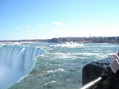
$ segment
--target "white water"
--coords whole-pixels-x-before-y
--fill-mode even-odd
[[[9,46],[5,45],[7,46],[0,47],[0,89],[5,88],[7,86],[16,82],[23,76],[29,73],[32,67],[32,65],[35,61],[35,58],[36,56],[44,54],[45,51],[42,49],[33,47],[29,47],[13,46]]]
[[[50,47],[69,47],[72,48],[85,46],[83,44],[74,42],[65,42],[67,43],[63,43],[55,45],[50,45]]]

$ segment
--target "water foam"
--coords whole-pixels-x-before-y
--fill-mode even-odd
[[[4,88],[9,85],[15,83],[17,81],[18,81],[19,78],[29,73],[31,69],[31,65],[32,65],[36,56],[44,54],[45,52],[44,50],[40,48],[31,47],[27,47],[15,46],[17,45],[11,46],[6,45],[2,47],[0,47],[0,89],[3,88]]]
[[[65,43],[54,45],[50,45],[50,47],[67,47],[72,48],[85,46],[81,43],[71,42],[67,42]]]

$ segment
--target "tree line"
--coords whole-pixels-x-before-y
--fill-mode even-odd
[[[56,43],[65,42],[72,42],[70,41],[81,43],[119,43],[119,36],[115,37],[67,37],[53,38],[48,40],[48,42],[58,42]]]

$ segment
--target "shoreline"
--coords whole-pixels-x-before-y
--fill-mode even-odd
[[[57,43],[71,42],[84,43],[119,43],[119,36],[115,36],[117,37],[63,37],[48,39],[30,39],[16,40],[0,40],[0,44],[2,42],[20,42],[18,43],[23,42],[42,42]]]

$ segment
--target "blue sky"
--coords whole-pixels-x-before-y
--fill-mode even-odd
[[[89,37],[90,35],[95,36],[118,36],[119,24],[119,0],[0,0],[0,40],[11,40],[30,39],[49,39],[55,37]]]

